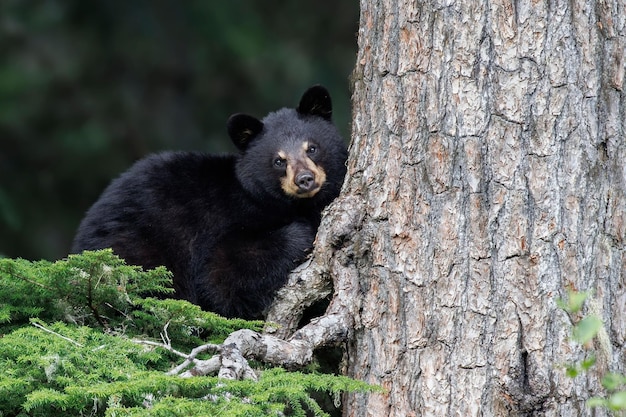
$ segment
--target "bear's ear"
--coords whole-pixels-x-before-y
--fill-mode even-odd
[[[262,131],[264,126],[262,122],[254,117],[244,114],[235,114],[230,116],[227,123],[227,128],[230,138],[238,149],[243,151],[247,148],[251,140]]]
[[[332,116],[332,104],[330,96],[326,88],[320,85],[310,87],[303,95],[297,108],[297,112],[304,115],[313,115],[322,117],[326,120],[330,121]]]

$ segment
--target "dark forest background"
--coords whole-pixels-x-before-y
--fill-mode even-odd
[[[0,256],[55,260],[66,256],[79,220],[109,182],[145,154],[166,149],[187,149],[214,152],[233,151],[224,128],[228,115],[241,111],[260,117],[283,106],[294,107],[307,86],[318,83],[328,86],[333,98],[335,120],[347,140],[349,133],[350,108],[349,76],[354,64],[358,23],[358,1],[320,1],[312,2],[288,1],[126,0],[0,0]]]

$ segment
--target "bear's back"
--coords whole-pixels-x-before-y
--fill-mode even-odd
[[[184,243],[191,241],[199,233],[219,233],[219,231],[211,232],[211,227],[217,225],[223,228],[239,220],[233,217],[233,206],[241,205],[241,194],[234,172],[235,157],[231,155],[217,156],[194,152],[166,152],[152,155],[140,160],[108,186],[99,199],[89,210],[79,227],[73,243],[72,252],[77,253],[84,250],[96,250],[110,247],[129,263],[151,268],[159,265],[174,266],[167,258],[169,253],[176,252],[176,259],[183,257],[188,261],[189,244]]]

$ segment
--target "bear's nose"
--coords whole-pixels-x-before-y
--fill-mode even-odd
[[[295,183],[298,187],[299,191],[306,192],[310,191],[314,188],[315,184],[315,177],[311,171],[306,170],[299,173],[295,178]]]

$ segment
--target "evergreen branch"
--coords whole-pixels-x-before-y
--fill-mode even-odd
[[[163,343],[150,341],[149,340],[133,339],[132,341],[135,343],[150,346],[159,347],[164,349],[178,356],[185,358],[186,358],[190,355],[188,355],[173,348]]]
[[[79,347],[84,347],[83,345],[71,339],[51,330],[36,322],[32,321],[31,324],[37,328],[54,335],[75,345]]]
[[[92,278],[95,273],[95,265],[92,265],[88,278],[87,297],[88,306],[97,322],[105,329],[108,331],[109,327],[105,320],[101,317],[97,309],[93,302],[93,293]]]
[[[17,272],[13,269],[9,269],[1,268],[0,270],[8,275],[26,282],[44,289],[51,291],[56,291],[56,289],[52,287],[50,287],[41,283],[31,279]]]
[[[171,322],[171,321],[168,320],[166,324],[164,326],[163,332],[160,333],[161,338],[165,345],[172,347],[171,346],[171,340],[167,331],[168,328]]]
[[[115,307],[115,306],[108,302],[105,302],[104,305],[108,307],[116,313],[121,316],[122,316],[128,320],[130,319],[130,316],[128,314],[121,310]]]

